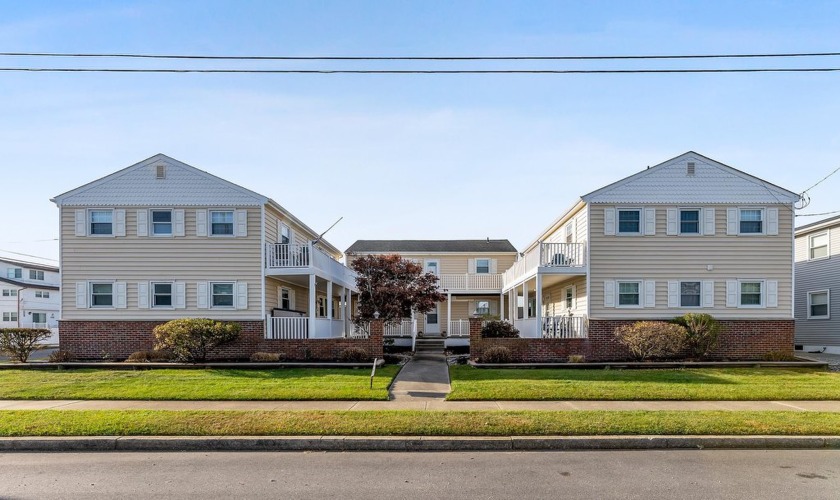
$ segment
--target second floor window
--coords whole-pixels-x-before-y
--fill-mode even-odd
[[[232,236],[234,233],[234,211],[210,211],[211,225],[211,235],[215,235]]]
[[[21,268],[9,268],[7,271],[7,278],[14,279],[21,279],[22,277],[22,273],[23,269]]]
[[[172,211],[168,210],[152,210],[151,214],[152,218],[152,234],[158,236],[172,236]]]
[[[490,274],[490,259],[476,259],[476,274]]]
[[[641,210],[637,209],[618,209],[618,234],[641,234]]]
[[[2,296],[7,297],[16,297],[18,294],[18,290],[14,289],[3,289],[2,292]]]
[[[38,280],[43,281],[45,278],[44,271],[36,270],[29,270],[29,279],[32,280]]]
[[[740,234],[759,234],[763,233],[763,210],[759,209],[740,209],[739,230]]]
[[[809,236],[809,259],[813,260],[828,257],[829,253],[829,238],[828,233],[822,233],[820,234]]]
[[[700,234],[700,210],[696,209],[682,209],[680,212],[680,234]]]
[[[113,235],[113,210],[89,210],[89,235]]]
[[[50,297],[50,293],[47,291],[36,291],[35,293],[35,297],[38,298],[48,298]]]
[[[280,225],[279,238],[279,243],[284,244],[288,244],[292,243],[291,238],[291,231],[289,226],[281,223]]]

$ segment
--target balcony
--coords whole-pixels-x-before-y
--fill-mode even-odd
[[[270,276],[285,275],[302,275],[315,274],[322,278],[329,280],[340,285],[355,289],[356,273],[336,260],[319,247],[310,242],[305,244],[292,244],[270,243],[266,244],[265,252],[266,274]]]
[[[504,289],[507,290],[539,273],[546,274],[585,274],[587,270],[585,243],[541,243],[536,247],[528,252],[503,274]]]
[[[503,279],[503,274],[439,274],[439,289],[455,293],[459,292],[478,293],[500,293],[502,289]]]

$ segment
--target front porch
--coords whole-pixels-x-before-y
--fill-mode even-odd
[[[266,278],[266,318],[265,339],[277,340],[319,339],[332,338],[361,338],[351,319],[356,295],[354,287],[344,286],[327,279],[311,274],[305,275],[294,274]]]
[[[507,291],[509,308],[508,316],[522,338],[542,338],[583,339],[588,337],[588,328],[587,305],[588,300],[586,276],[559,274],[551,274],[545,275],[538,273],[517,286]]]

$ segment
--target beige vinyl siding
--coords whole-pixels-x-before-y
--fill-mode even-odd
[[[516,254],[512,253],[400,253],[401,257],[408,259],[415,260],[423,263],[427,260],[438,260],[440,263],[440,274],[465,274],[469,272],[469,259],[484,258],[496,259],[496,270],[498,274],[503,273],[512,266],[516,259]],[[352,260],[359,256],[348,256],[348,262],[352,264]]]
[[[289,226],[293,230],[294,244],[304,245],[316,239],[318,235],[311,232],[296,223],[289,217],[283,214],[271,205],[266,205],[265,230],[265,243],[274,243],[278,241],[278,220]],[[328,252],[333,258],[340,259],[342,254],[329,251]]]
[[[475,295],[453,295],[451,306],[451,320],[467,320],[472,317],[474,310],[475,303],[479,301],[487,301],[491,303],[491,310],[495,311],[495,315],[499,315],[499,304],[500,300],[498,295],[487,295],[483,296]],[[441,331],[448,330],[447,301],[439,302],[439,308],[438,312]],[[425,314],[418,314],[415,316],[418,321],[418,329],[425,331],[424,327],[425,323]]]
[[[283,287],[288,288],[294,291],[294,303],[291,309],[308,313],[308,288],[277,279],[266,278],[266,313],[271,314],[272,309],[279,307],[278,292],[278,287]]]
[[[796,324],[795,343],[809,346],[840,346],[840,223],[829,229],[822,229],[797,236],[795,246],[796,261],[795,268],[795,312]],[[808,291],[829,290],[829,319],[808,319]],[[825,232],[829,231],[829,258],[809,261],[809,236]]]
[[[566,241],[566,227],[571,224],[574,228],[574,238],[573,242],[586,242],[588,233],[587,213],[585,205],[567,221],[545,237],[543,241],[550,243],[561,243]]]
[[[185,208],[185,237],[137,237],[137,207],[126,208],[126,237],[75,236],[74,225],[75,210],[82,207],[62,207],[60,216],[61,236],[61,274],[62,315],[64,320],[152,320],[199,316],[223,319],[261,319],[261,288],[260,207],[235,207],[247,211],[248,232],[246,237],[196,237],[196,208]],[[197,285],[198,281],[234,281],[248,283],[248,308],[244,310],[197,309]],[[76,282],[97,280],[126,282],[127,309],[76,309]],[[181,281],[186,283],[186,310],[138,309],[138,282]]]
[[[755,318],[791,319],[792,294],[792,247],[793,217],[789,207],[777,204],[779,219],[779,234],[775,236],[726,236],[727,205],[707,206],[715,209],[716,231],[714,236],[666,236],[667,209],[680,207],[661,205],[647,207],[656,209],[656,234],[652,236],[604,236],[604,209],[615,205],[590,205],[590,315],[595,319],[628,318],[668,318],[690,311],[686,309],[668,309],[668,280],[714,280],[714,308],[694,308],[690,310],[710,313],[721,319]],[[758,279],[778,281],[778,308],[726,308],[726,281],[735,279]],[[604,281],[617,279],[640,280],[656,280],[655,308],[604,308]],[[713,271],[707,271],[707,265],[713,266]]]
[[[573,303],[572,314],[576,316],[587,315],[588,295],[586,292],[586,280],[585,276],[577,276],[550,286],[543,289],[543,314],[549,316],[555,316],[566,315],[567,311],[565,304],[565,292],[567,287],[574,286],[574,299]]]

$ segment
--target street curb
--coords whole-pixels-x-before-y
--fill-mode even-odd
[[[12,437],[0,438],[0,452],[103,452],[124,451],[128,452],[231,451],[560,451],[704,449],[840,449],[840,436],[678,436],[672,435],[638,436],[510,436],[504,437],[386,436],[228,436],[213,437],[193,436],[170,437],[166,436],[137,436],[127,437],[105,436],[83,437]]]

